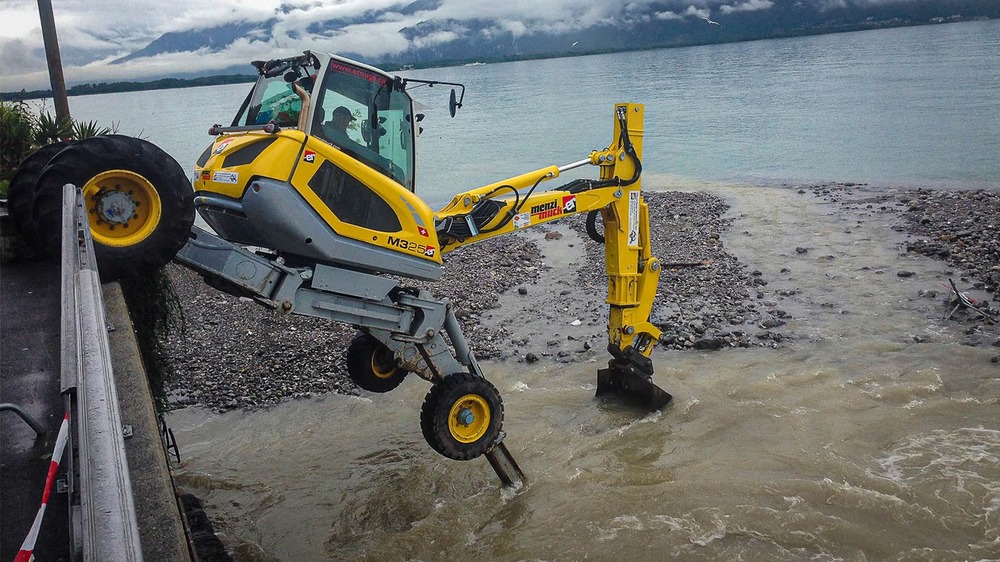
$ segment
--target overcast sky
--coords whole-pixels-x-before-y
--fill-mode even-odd
[[[487,17],[494,20],[497,32],[569,31],[608,21],[620,21],[633,12],[660,19],[709,17],[736,11],[763,10],[773,8],[772,0],[629,0],[624,3],[606,0],[445,0],[434,11],[405,16],[392,10],[410,4],[412,0],[162,0],[52,0],[67,84],[154,79],[178,72],[210,72],[270,56],[295,53],[308,48],[335,52],[347,50],[371,57],[402,51],[411,46],[397,31],[422,20],[450,18],[457,20]],[[0,91],[49,88],[36,0],[3,0],[0,15]],[[236,42],[223,52],[206,56],[193,53],[167,54],[115,66],[107,63],[142,48],[166,32],[202,29],[233,21],[262,21],[273,17],[279,20],[268,43],[250,37]],[[305,30],[310,23],[354,15],[373,9],[390,9],[377,23],[347,27],[323,36],[310,36]],[[420,46],[454,39],[454,34],[445,33],[420,39]],[[886,0],[805,0],[812,3],[841,4],[848,2],[873,2]]]

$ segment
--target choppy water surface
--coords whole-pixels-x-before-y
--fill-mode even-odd
[[[413,378],[388,395],[330,396],[291,402],[264,412],[217,415],[193,408],[169,415],[184,457],[178,481],[201,497],[222,535],[241,560],[434,560],[455,557],[474,559],[624,560],[979,559],[1000,557],[1000,371],[989,359],[997,350],[959,345],[960,326],[943,324],[944,301],[917,296],[921,289],[941,290],[950,273],[944,264],[921,257],[901,257],[892,217],[874,209],[859,215],[795,190],[699,184],[727,198],[737,219],[723,243],[768,280],[767,293],[796,317],[785,327],[798,338],[781,349],[655,353],[656,381],[675,395],[675,403],[663,413],[639,414],[593,399],[596,370],[605,361],[565,365],[484,364],[484,370],[505,397],[507,442],[531,480],[517,495],[501,490],[485,459],[462,463],[440,458],[424,443],[418,425],[419,407],[428,384]],[[661,177],[649,187],[678,187]],[[895,276],[902,268],[916,273],[908,279]]]

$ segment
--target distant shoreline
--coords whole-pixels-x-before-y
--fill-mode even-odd
[[[165,78],[147,82],[120,82],[76,85],[67,89],[67,97],[85,95],[173,89],[243,83],[252,83],[257,79],[255,74],[230,74],[226,75],[207,76],[192,79],[170,78]],[[17,92],[0,92],[0,101],[13,102],[36,99],[52,98],[51,90],[23,91]]]
[[[751,37],[711,42],[676,42],[649,47],[557,52],[505,56],[493,58],[446,59],[417,63],[378,63],[373,65],[388,72],[406,71],[420,69],[462,66],[521,61],[596,55],[614,53],[690,47],[716,44],[739,43],[762,40],[802,37],[871,30],[932,25],[989,19],[983,18],[944,19],[940,21],[914,22],[910,21],[880,21],[845,24],[837,28],[823,27],[797,30],[761,37]],[[255,82],[256,73],[203,76],[195,78],[163,78],[146,82],[130,81],[107,83],[89,83],[72,86],[67,89],[67,96],[73,96],[196,87]],[[43,90],[0,92],[0,101],[7,102],[52,98],[51,89]]]

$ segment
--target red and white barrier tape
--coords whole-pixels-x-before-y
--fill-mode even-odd
[[[41,505],[30,530],[15,558],[15,562],[29,562],[34,560],[33,551],[48,502],[51,490],[68,438],[68,423],[69,413],[67,412],[60,427],[45,484]]]

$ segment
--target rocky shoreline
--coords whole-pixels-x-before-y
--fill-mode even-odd
[[[589,240],[582,215],[520,234],[485,241],[448,255],[442,280],[422,286],[455,303],[461,323],[476,356],[482,360],[571,362],[604,354],[606,314],[603,246]],[[183,309],[183,328],[172,333],[164,342],[174,373],[168,384],[170,405],[175,408],[196,404],[215,410],[265,407],[287,399],[329,393],[359,394],[346,374],[344,352],[354,332],[349,326],[312,318],[282,315],[246,299],[233,297],[208,287],[196,274],[171,264],[168,269]],[[704,350],[783,345],[792,337],[781,330],[789,314],[780,307],[780,295],[772,294],[762,273],[742,263],[723,246],[723,236],[731,223],[724,200],[705,192],[647,192],[654,249],[663,266],[651,321],[663,330],[660,348]],[[910,234],[907,250],[949,261],[966,281],[1000,299],[1000,193],[983,191],[869,190],[849,183],[794,188],[847,205],[901,214],[900,228]],[[1000,342],[1000,326],[980,328],[980,342]],[[985,303],[991,314],[1000,314],[995,304]]]

